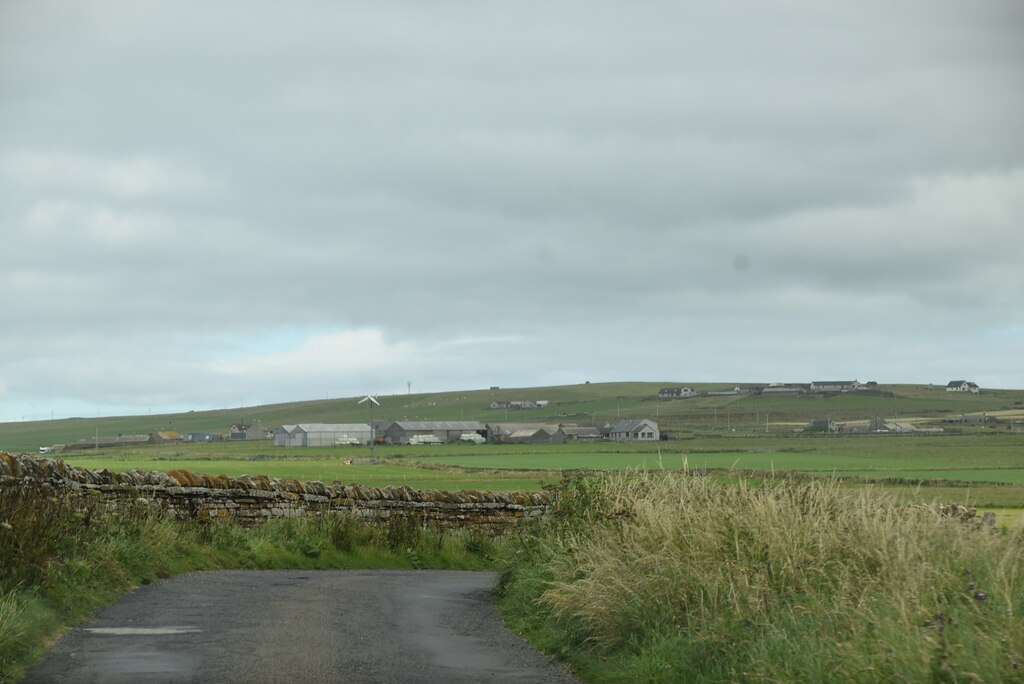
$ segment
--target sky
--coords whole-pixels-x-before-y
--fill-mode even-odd
[[[1017,0],[929,1],[728,0],[713,3],[584,1],[520,2],[89,0],[0,0],[0,421],[204,410],[331,397],[602,382],[805,382],[836,379],[936,385],[963,378],[989,388],[1024,388],[1024,4]]]

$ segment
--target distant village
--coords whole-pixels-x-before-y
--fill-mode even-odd
[[[371,423],[347,424],[303,423],[266,428],[258,422],[233,425],[224,433],[159,431],[144,435],[95,436],[72,443],[39,448],[42,453],[57,453],[74,450],[166,443],[192,443],[226,441],[271,441],[278,447],[323,447],[355,445],[420,445],[461,443],[484,444],[553,444],[604,440],[624,442],[651,442],[669,438],[651,418],[629,418],[614,422],[594,421],[550,423],[542,422],[511,422],[506,419],[509,411],[548,407],[548,400],[525,400],[493,401],[488,408],[505,411],[506,420],[486,423],[475,421],[408,421],[376,420]],[[747,395],[790,397],[879,392],[877,383],[852,381],[814,381],[808,385],[780,383],[772,384],[743,384],[729,390],[702,393],[685,386],[661,388],[656,398],[670,400],[703,397]],[[874,417],[866,422],[842,425],[828,418],[811,421],[796,432],[943,432],[942,427],[920,427],[910,423]],[[945,384],[944,391],[977,393],[981,390],[975,382],[956,380]],[[948,418],[946,422],[983,422],[988,419],[984,415]]]

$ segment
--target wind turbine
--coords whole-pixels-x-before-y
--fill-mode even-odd
[[[376,397],[371,394],[369,394],[358,402],[360,404],[368,402],[369,412],[370,418],[369,422],[370,426],[370,434],[371,456],[372,459],[375,454],[375,432],[373,420],[373,406],[375,405],[379,406],[380,404]]]

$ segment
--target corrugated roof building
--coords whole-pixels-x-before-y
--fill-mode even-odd
[[[353,439],[362,444],[369,444],[371,437],[371,427],[367,424],[299,424],[282,426],[274,431],[274,438],[275,446],[305,447],[324,446],[332,446],[349,443]]]
[[[406,444],[413,437],[419,435],[433,435],[445,443],[454,443],[460,441],[463,434],[470,433],[478,434],[486,439],[488,435],[488,427],[477,421],[394,421],[384,430],[384,436],[390,444]]]

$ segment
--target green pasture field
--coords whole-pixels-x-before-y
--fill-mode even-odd
[[[663,431],[679,434],[698,432],[725,434],[752,433],[768,428],[776,432],[786,432],[811,420],[831,417],[837,421],[865,421],[874,416],[929,422],[969,414],[1008,412],[1024,417],[1024,390],[983,389],[979,395],[945,392],[943,386],[879,385],[877,392],[808,397],[776,397],[733,395],[659,400],[658,389],[668,386],[689,386],[700,392],[731,390],[738,382],[698,383],[679,381],[600,383],[534,388],[514,388],[381,396],[376,418],[390,420],[475,420],[485,423],[520,422],[569,423],[591,421],[614,422],[622,418],[648,417],[656,420]],[[370,419],[365,405],[358,404],[359,397],[317,400],[248,407],[206,409],[173,414],[26,421],[0,424],[0,449],[11,451],[35,451],[41,446],[73,443],[99,436],[143,434],[162,431],[226,433],[232,424],[258,421],[266,428],[299,423],[364,423]],[[523,410],[490,409],[492,401],[545,400],[547,405]],[[1002,432],[1024,427],[1009,417],[996,428]],[[996,429],[950,425],[950,429],[991,432]]]
[[[543,477],[536,473],[494,473],[460,472],[386,463],[375,465],[347,465],[341,459],[293,459],[255,462],[238,459],[213,460],[207,459],[154,460],[143,457],[126,458],[98,456],[68,459],[72,465],[90,469],[104,468],[117,472],[137,469],[144,471],[158,470],[165,472],[178,469],[213,475],[225,474],[231,477],[263,475],[274,478],[290,478],[347,484],[355,483],[377,487],[407,485],[415,489],[459,490],[468,489],[496,491],[532,491],[557,481],[558,475]]]
[[[259,475],[381,486],[400,485],[428,489],[536,490],[559,481],[561,471],[588,470],[672,469],[709,470],[718,478],[731,473],[799,471],[817,476],[849,477],[891,488],[896,477],[904,481],[899,489],[908,502],[940,502],[1003,508],[1024,508],[1024,437],[1014,434],[980,433],[957,435],[871,435],[702,437],[646,444],[598,443],[553,445],[501,445],[377,446],[373,452],[379,464],[369,465],[370,447],[302,448],[275,447],[268,442],[226,442],[185,445],[164,445],[66,453],[60,456],[73,465],[117,471],[184,469],[216,475]]]
[[[1015,434],[983,434],[911,436],[889,435],[770,436],[725,438],[699,437],[683,440],[642,444],[605,443],[502,447],[499,453],[493,445],[469,447],[435,447],[405,457],[416,462],[474,468],[495,468],[553,470],[589,469],[618,470],[629,468],[708,469],[787,471],[885,478],[894,477],[980,481],[1024,484],[1024,436]]]

